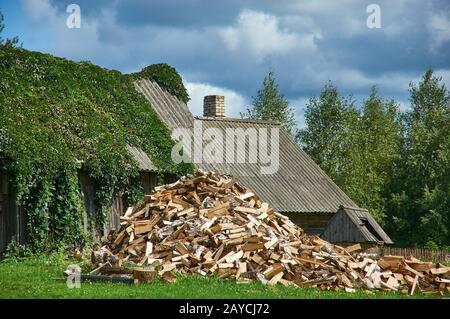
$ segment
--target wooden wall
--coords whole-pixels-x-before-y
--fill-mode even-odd
[[[155,187],[157,186],[157,176],[155,173],[145,172],[140,172],[140,178],[143,184],[145,194],[150,194],[154,188]]]
[[[297,225],[303,228],[308,235],[315,235],[313,234],[320,235],[324,231],[326,226],[328,222],[335,213],[289,213],[283,212],[283,214],[287,216]]]
[[[21,244],[25,243],[25,233],[26,217],[21,207],[16,204],[16,193],[13,188],[9,185],[8,178],[5,172],[0,171],[0,257],[13,236],[16,236]],[[82,194],[85,211],[83,215],[83,226],[86,232],[88,230],[90,218],[95,214],[95,194],[94,181],[81,169],[78,174],[80,186],[80,190]],[[120,217],[128,207],[128,204],[122,196],[116,195],[111,200],[111,210],[107,217],[104,227],[104,233],[108,233],[113,228],[119,229],[120,223]],[[140,177],[143,184],[145,194],[150,194],[153,189],[158,183],[158,179],[156,173],[150,172],[141,172]],[[175,175],[165,174],[162,179],[164,183],[170,183],[176,180]]]
[[[106,219],[106,221],[104,227],[104,233],[105,235],[109,233],[111,229],[119,229],[120,227],[120,217],[124,212],[126,210],[127,206],[126,202],[122,196],[117,195],[113,197],[111,210]]]
[[[80,170],[78,173],[80,188],[83,198],[84,207],[83,222],[83,227],[86,232],[88,229],[90,217],[95,213],[95,193],[94,182],[92,178],[88,176],[88,175],[84,170]]]
[[[366,240],[358,229],[346,213],[341,210],[339,210],[330,222],[330,223],[324,232],[322,238],[330,242],[335,243],[361,243],[366,242]]]
[[[0,171],[0,254],[3,254],[2,253],[6,247],[8,240],[6,230],[6,216],[8,208],[7,197],[8,199],[8,191],[6,175]]]
[[[104,234],[108,234],[111,229],[120,229],[120,216],[124,213],[128,206],[128,204],[124,198],[120,195],[116,195],[112,200],[112,208],[107,218],[104,229]],[[158,179],[156,173],[150,172],[141,172],[140,175],[141,182],[143,183],[144,189],[144,194],[150,194],[154,188],[158,183]],[[168,180],[172,180],[172,178],[165,176],[164,181]]]
[[[16,203],[16,193],[9,183],[8,177],[6,173],[0,170],[0,257],[4,252],[8,244],[14,236],[21,245],[25,242],[25,232],[26,220],[22,209]]]

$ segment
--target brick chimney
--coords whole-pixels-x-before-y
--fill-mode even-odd
[[[225,96],[215,95],[204,96],[204,101],[203,116],[206,117],[225,117],[225,106],[224,102]]]

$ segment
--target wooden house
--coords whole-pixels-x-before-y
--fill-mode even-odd
[[[194,117],[186,104],[162,88],[157,83],[150,80],[139,80],[135,82],[136,90],[144,95],[159,117],[171,130],[182,128],[192,129],[196,123],[201,125],[204,129],[213,128],[224,131],[228,129],[245,131],[254,129],[257,133],[263,130],[279,129],[279,166],[275,173],[261,175],[260,164],[247,162],[237,163],[211,163],[207,161],[196,163],[197,168],[204,170],[216,170],[224,174],[229,174],[239,179],[242,184],[247,186],[278,211],[286,215],[309,234],[324,234],[330,242],[355,241],[365,242],[379,239],[376,234],[382,234],[380,238],[386,243],[391,241],[366,210],[352,209],[363,216],[358,221],[342,207],[358,207],[295,142],[279,123],[271,121],[260,121],[229,118],[225,116],[224,96],[205,96],[203,117]],[[24,232],[26,221],[23,211],[16,203],[16,196],[5,173],[0,173],[0,255],[12,237],[16,236],[21,244],[25,241]],[[128,150],[138,163],[140,170],[140,178],[144,186],[145,193],[149,194],[158,182],[158,176],[164,175],[162,182],[167,183],[174,181],[175,176],[169,173],[158,173],[148,155],[136,147],[128,146]],[[86,211],[84,223],[86,230],[90,216],[95,213],[95,197],[93,181],[82,168],[79,172],[80,189],[83,195],[84,206]],[[104,227],[105,232],[112,228],[118,228],[119,218],[128,205],[119,193],[111,201],[111,210]],[[348,232],[335,223],[346,221]],[[233,145],[237,147],[238,140],[233,141]],[[194,139],[194,144],[203,142]],[[373,227],[376,231],[371,233]],[[337,236],[341,232],[341,237]]]
[[[321,234],[328,223],[342,204],[351,207],[357,206],[298,145],[279,123],[271,121],[266,121],[230,118],[225,116],[225,105],[223,96],[205,96],[203,117],[194,117],[185,103],[181,101],[163,89],[155,82],[148,80],[135,81],[136,88],[147,98],[162,121],[172,130],[179,128],[193,128],[195,124],[201,124],[203,129],[214,128],[224,132],[228,129],[241,129],[241,132],[252,128],[257,132],[261,129],[279,128],[279,168],[274,174],[261,174],[259,164],[251,163],[217,163],[211,164],[206,161],[194,164],[199,168],[205,170],[215,169],[224,174],[230,174],[237,178],[272,206],[279,212],[285,214],[294,222],[300,226],[309,234]],[[233,144],[239,143],[236,139]],[[194,140],[194,144],[200,141]]]

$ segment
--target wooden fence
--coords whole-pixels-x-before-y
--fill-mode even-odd
[[[419,259],[423,261],[430,261],[444,263],[450,263],[450,251],[448,250],[429,249],[423,248],[410,248],[388,247],[381,247],[381,255],[395,255],[407,257],[412,256]]]

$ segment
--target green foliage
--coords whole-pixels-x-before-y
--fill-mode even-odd
[[[310,98],[305,115],[307,127],[297,133],[297,140],[304,149],[359,206],[366,207],[385,228],[397,245],[406,246],[424,245],[444,247],[450,243],[450,194],[449,190],[450,178],[450,97],[449,92],[431,70],[427,70],[418,86],[412,84],[410,89],[412,110],[404,115],[400,113],[395,102],[381,98],[375,87],[359,109],[355,107],[351,97],[346,98],[340,95],[337,89],[330,82],[326,85],[318,98]]]
[[[245,112],[240,114],[242,118],[246,118],[258,120],[266,120],[277,121],[281,123],[283,127],[287,130],[289,134],[293,135],[296,125],[295,117],[293,108],[289,106],[289,102],[280,91],[273,72],[270,72],[264,79],[262,88],[257,93],[256,97],[253,97],[252,107]]]
[[[63,241],[70,245],[82,244],[85,240],[80,236],[82,215],[81,199],[77,182],[77,172],[81,167],[94,179],[98,212],[92,219],[92,229],[101,230],[113,194],[127,188],[132,178],[138,176],[137,164],[127,151],[127,144],[139,147],[148,154],[159,171],[182,175],[192,171],[192,166],[187,164],[175,164],[171,159],[172,142],[169,129],[162,123],[145,98],[135,90],[132,80],[129,76],[84,62],[77,63],[45,54],[2,46],[0,53],[0,167],[9,173],[13,186],[18,190],[18,201],[23,205],[28,217],[27,233],[35,251],[51,247],[52,243]]]
[[[440,246],[450,244],[450,142],[450,93],[442,82],[442,79],[433,75],[433,71],[429,68],[424,74],[421,82],[417,85],[410,84],[411,104],[412,110],[404,115],[404,138],[402,152],[397,164],[398,169],[395,173],[395,182],[391,186],[392,198],[390,205],[388,220],[398,221],[404,219],[404,228],[389,227],[390,231],[400,238],[405,245],[418,244],[423,245],[432,242]],[[401,196],[404,200],[396,201]]]
[[[133,178],[131,181],[130,186],[126,188],[126,189],[123,194],[126,199],[127,203],[130,205],[135,204],[143,200],[145,194],[143,185],[140,180],[139,178]]]
[[[385,100],[380,97],[375,87],[374,87],[368,99],[364,101],[362,111],[357,125],[352,129],[356,132],[354,142],[359,150],[358,154],[352,153],[359,158],[354,168],[356,173],[354,177],[355,181],[351,194],[355,194],[355,201],[359,203],[363,206],[369,208],[376,219],[383,224],[385,212],[387,188],[390,183],[392,175],[395,169],[395,163],[399,156],[401,144],[401,126],[398,108],[393,100]]]
[[[349,143],[343,142],[352,137],[349,129],[356,123],[356,115],[352,99],[343,97],[332,83],[328,83],[323,89],[319,97],[312,97],[307,104],[305,114],[306,129],[297,131],[296,139],[303,148],[322,169],[334,180],[338,181],[346,170],[343,163],[347,160]]]
[[[49,234],[51,238],[64,242],[69,246],[80,247],[84,247],[83,224],[84,216],[82,196],[78,182],[77,174],[73,170],[62,172],[55,181],[54,187],[51,191],[52,198],[50,199],[48,208],[49,214]]]
[[[307,129],[299,130],[296,136],[297,140],[304,149],[321,167],[358,205],[368,208],[377,220],[382,222],[385,204],[385,186],[393,169],[393,164],[399,152],[400,142],[400,126],[397,107],[393,101],[386,101],[381,98],[374,86],[368,99],[364,101],[361,109],[357,109],[351,97],[343,97],[334,85],[328,82],[318,98],[314,97],[309,100],[305,114]]]
[[[16,47],[19,42],[19,38],[17,37],[3,39],[0,35],[0,46],[11,47]],[[1,11],[0,12],[0,34],[2,33],[5,27],[4,18],[4,17]]]
[[[141,79],[150,79],[156,82],[170,93],[185,103],[189,102],[189,96],[183,83],[181,77],[176,70],[176,69],[164,63],[150,65],[144,68],[139,72],[131,74],[131,77],[136,80]]]
[[[29,246],[19,244],[15,235],[7,245],[4,255],[5,258],[15,259],[17,258],[24,257],[28,257],[33,255],[31,250]]]

